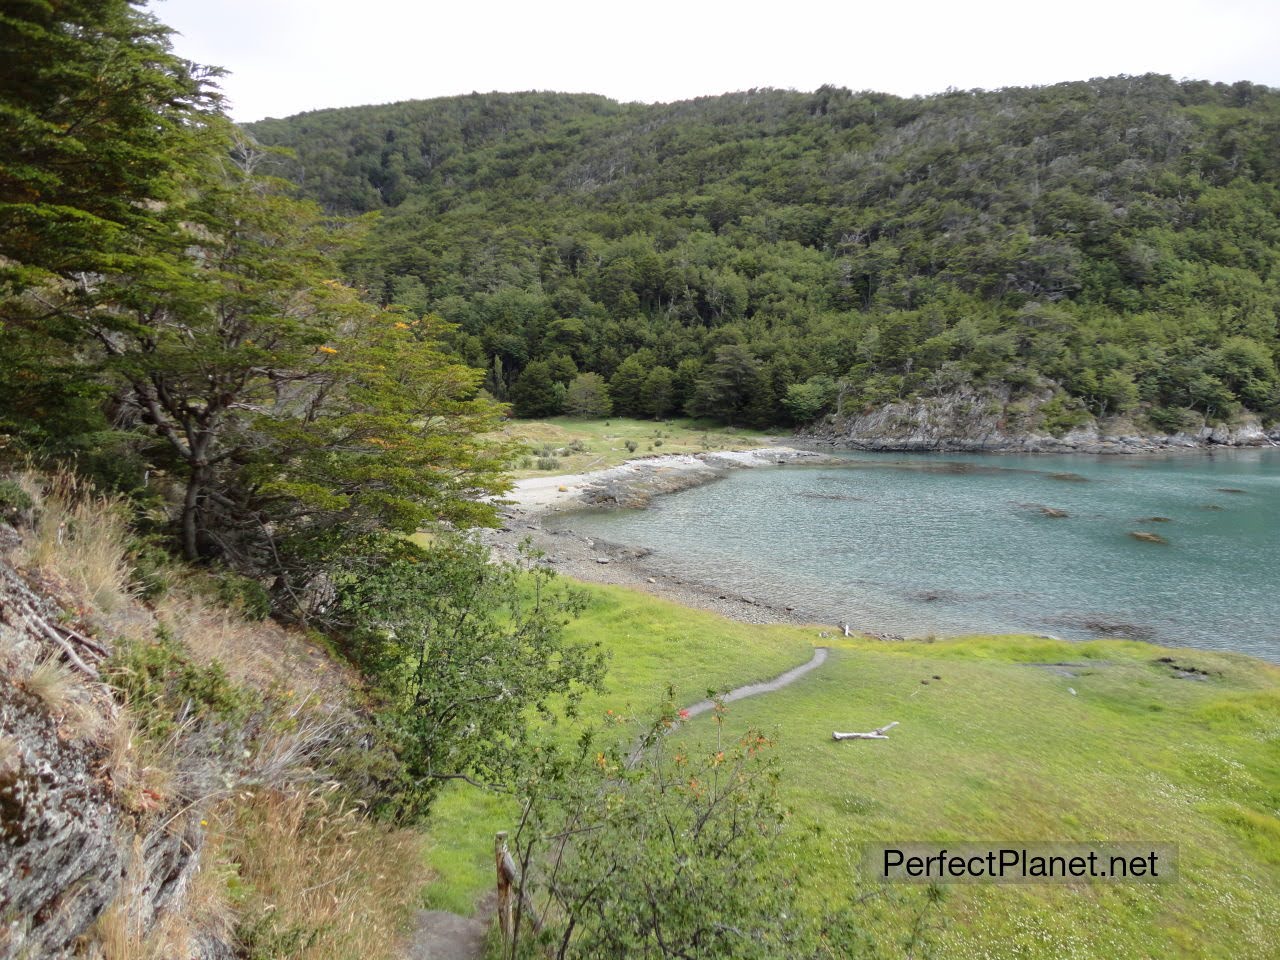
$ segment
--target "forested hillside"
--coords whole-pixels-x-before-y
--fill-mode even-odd
[[[898,398],[944,394],[965,385],[1053,399],[1043,409],[1050,429],[1129,411],[1144,428],[1169,430],[1250,410],[1276,417],[1280,238],[1280,92],[1247,83],[1228,85],[1145,76],[907,99],[825,87],[812,94],[764,89],[667,105],[619,104],[594,96],[495,94],[317,112],[251,126],[262,144],[292,148],[286,171],[307,196],[338,213],[384,212],[369,238],[347,260],[348,271],[378,299],[437,314],[457,325],[452,344],[467,362],[489,369],[487,387],[526,415],[602,411],[659,417],[681,410],[754,425],[809,421],[836,407],[855,412]]]

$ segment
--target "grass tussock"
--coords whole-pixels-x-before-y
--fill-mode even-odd
[[[128,513],[121,498],[97,494],[84,482],[67,473],[44,477],[28,472],[20,476],[18,481],[35,505],[33,529],[26,533],[18,559],[19,563],[65,584],[81,604],[103,614],[113,614],[128,604],[130,578]]]
[[[73,739],[97,738],[107,729],[108,719],[81,676],[53,655],[39,661],[21,683],[26,690],[41,700],[48,712]]]
[[[264,790],[242,799],[224,813],[224,832],[217,838],[242,903],[239,936],[248,958],[289,957],[301,960],[335,960],[358,956],[364,960],[397,957],[400,940],[417,902],[425,854],[421,835],[407,830],[394,830],[368,820],[358,809],[338,804],[327,789],[319,788],[306,793]]]
[[[226,865],[218,860],[216,849],[207,843],[202,849],[199,866],[189,882],[181,911],[166,911],[148,923],[149,912],[138,907],[146,895],[142,885],[143,843],[139,837],[134,845],[121,889],[115,900],[97,920],[84,942],[81,954],[91,960],[167,960],[198,955],[200,941],[213,937],[231,939],[235,918]]]

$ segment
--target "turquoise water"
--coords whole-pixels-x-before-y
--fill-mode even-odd
[[[795,608],[826,622],[847,621],[857,628],[908,635],[978,632],[1034,632],[1076,638],[1115,634],[1169,644],[1238,651],[1280,662],[1280,449],[1142,457],[849,454],[840,466],[763,468],[737,471],[713,484],[656,499],[648,511],[580,512],[557,522],[608,541],[651,547],[655,565],[676,574]],[[1131,532],[1157,533],[1166,543],[1141,542]],[[1051,518],[1042,507],[1069,514]]]

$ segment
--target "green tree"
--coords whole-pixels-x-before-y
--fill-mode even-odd
[[[837,398],[837,385],[830,376],[820,375],[810,378],[801,384],[791,384],[787,389],[782,403],[797,423],[804,424],[811,423],[830,408]]]
[[[602,377],[595,373],[584,373],[577,376],[569,386],[565,403],[565,412],[572,416],[595,418],[610,416],[612,406],[607,385]]]
[[[675,383],[675,374],[669,367],[659,366],[652,369],[646,377],[641,389],[641,404],[645,413],[654,419],[666,419],[676,408]]]
[[[370,678],[380,706],[376,719],[398,755],[397,779],[382,792],[382,804],[403,820],[422,817],[447,781],[459,778],[486,785],[513,785],[514,772],[526,759],[534,729],[531,713],[547,723],[573,716],[583,693],[600,688],[606,661],[597,641],[568,641],[562,627],[582,609],[584,598],[526,555],[524,564],[492,564],[486,550],[466,540],[444,538],[426,552],[403,539],[381,538],[355,544],[345,560],[332,568],[339,619],[349,631],[351,655]]]
[[[0,12],[0,201],[0,280],[25,286],[49,274],[66,278],[77,272],[118,270],[136,265],[137,238],[153,229],[157,204],[172,198],[193,150],[202,152],[197,133],[216,114],[217,100],[208,84],[211,75],[171,54],[167,28],[126,0],[14,0]]]
[[[578,367],[571,357],[564,354],[552,354],[548,360],[551,377],[556,382],[568,386],[578,374]]]
[[[106,387],[83,362],[83,309],[103,301],[99,277],[107,271],[141,273],[153,268],[148,236],[166,230],[161,210],[186,187],[191,159],[204,151],[202,128],[216,121],[217,100],[208,83],[211,75],[170,53],[167,29],[125,0],[14,0],[0,12],[0,260],[0,432],[11,433],[30,446],[54,452],[96,455],[109,429],[100,409]]]
[[[184,556],[192,560],[219,557],[255,575],[274,574],[277,600],[301,611],[315,605],[302,600],[308,583],[347,539],[383,530],[409,534],[437,518],[465,525],[494,519],[481,497],[502,490],[501,472],[510,450],[478,438],[496,422],[496,407],[476,397],[480,374],[447,357],[439,345],[443,324],[375,308],[334,279],[335,224],[313,205],[284,197],[278,182],[253,174],[262,156],[249,144],[239,145],[235,163],[222,162],[187,202],[167,210],[173,234],[155,261],[166,268],[103,280],[111,305],[86,312],[83,321],[99,349],[103,374],[117,385],[115,419],[160,440],[146,455],[181,491],[176,527]]]
[[[528,418],[537,418],[554,416],[562,412],[563,397],[555,389],[559,385],[552,375],[551,367],[548,361],[536,360],[529,363],[522,372],[510,390],[510,398],[514,406],[514,411],[517,416]]]
[[[650,371],[644,357],[638,354],[632,354],[625,359],[612,376],[609,382],[609,389],[615,413],[622,416],[641,417],[645,413],[642,395],[645,381]]]
[[[749,409],[758,398],[763,388],[762,366],[747,347],[731,344],[717,348],[713,362],[698,381],[694,396],[686,408],[692,416],[718,418],[730,423],[742,423],[746,421]]]

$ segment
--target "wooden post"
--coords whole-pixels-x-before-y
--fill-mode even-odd
[[[507,848],[507,831],[499,831],[495,837],[495,857],[497,900],[497,909],[502,937],[504,944],[511,944],[513,937],[513,927],[511,884],[512,879],[508,866],[510,858]]]

